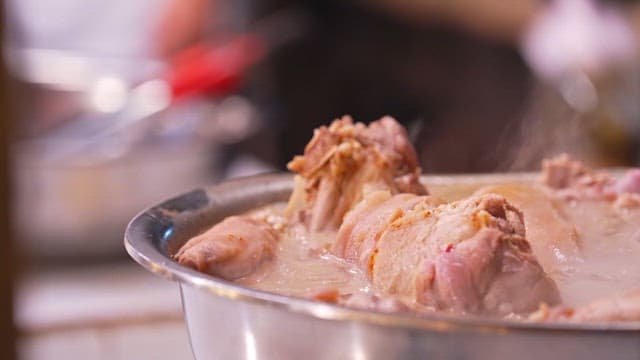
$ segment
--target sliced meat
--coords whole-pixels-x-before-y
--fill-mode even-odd
[[[302,221],[312,231],[336,230],[342,222],[344,216],[363,196],[363,192],[369,189],[385,189],[392,193],[409,192],[417,194],[426,194],[427,190],[419,181],[420,169],[417,164],[416,154],[403,127],[390,117],[385,117],[366,126],[361,123],[355,123],[349,116],[334,121],[330,126],[316,129],[302,156],[297,156],[288,164],[288,168],[298,174],[287,211],[289,215],[297,214]]]
[[[211,228],[202,234],[191,239],[180,249],[175,258],[179,263],[205,273],[229,280],[234,280],[250,274],[264,262],[273,258],[279,235],[271,226],[262,221],[243,216],[231,216]]]
[[[598,300],[589,303],[585,305],[574,308],[563,306],[559,306],[551,308],[543,307],[538,311],[530,316],[530,319],[536,321],[559,321],[582,322],[605,322],[628,321],[640,321],[640,289],[638,289],[627,293]]]
[[[533,256],[529,244],[524,237],[525,231],[521,212],[500,196],[487,194],[444,205],[434,205],[430,197],[419,197],[415,205],[409,206],[407,195],[398,195],[379,203],[378,207],[387,209],[371,209],[366,206],[359,207],[349,214],[343,226],[348,226],[352,229],[340,229],[339,234],[347,236],[342,247],[359,253],[354,258],[349,250],[342,252],[348,257],[356,260],[367,273],[376,292],[397,296],[408,301],[430,306],[434,309],[468,313],[510,314],[534,311],[541,303],[554,304],[560,302],[556,285],[546,274]],[[352,226],[350,219],[357,219],[365,225],[360,227]],[[364,246],[370,238],[377,239]]]
[[[412,209],[417,205],[422,203],[431,206],[441,203],[438,199],[426,196],[416,196],[412,194],[399,194],[394,196],[388,191],[377,191],[369,194],[347,214],[337,234],[335,243],[332,250],[334,254],[360,266],[363,270],[369,268],[371,254],[378,240],[390,222],[403,215],[405,211]]]

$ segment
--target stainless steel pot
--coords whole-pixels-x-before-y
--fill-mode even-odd
[[[288,175],[270,175],[236,180],[193,191],[166,201],[141,213],[132,220],[125,233],[125,246],[130,255],[145,268],[180,285],[185,316],[194,355],[197,360],[214,359],[438,359],[640,359],[640,323],[631,323],[587,325],[581,324],[541,324],[516,321],[440,315],[390,314],[363,311],[250,289],[184,267],[173,261],[171,255],[188,239],[224,217],[272,202],[285,200],[292,189],[292,177]],[[424,181],[433,187],[448,184],[471,188],[482,184],[527,179],[529,175],[425,177]]]

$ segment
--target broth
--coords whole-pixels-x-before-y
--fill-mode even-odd
[[[551,199],[534,183],[521,182],[501,184],[490,187],[480,183],[473,186],[468,184],[430,185],[432,195],[451,201],[465,197],[482,188],[503,195],[523,211],[527,228],[527,237],[539,261],[558,286],[564,304],[571,306],[579,305],[596,299],[640,287],[640,233],[636,225],[640,215],[640,210],[618,210],[611,203],[602,201],[584,201],[568,202]],[[338,289],[341,294],[370,293],[369,281],[359,268],[333,255],[328,252],[336,233],[309,233],[301,225],[286,226],[280,242],[276,260],[264,266],[259,271],[236,281],[249,287],[294,296],[306,296],[328,289]],[[252,211],[251,216],[261,218],[271,217],[283,222],[283,203]],[[551,222],[558,220],[575,230],[576,239],[567,239]],[[550,214],[543,206],[552,206],[557,212]],[[538,201],[530,201],[533,195]],[[575,247],[567,242],[575,241]]]

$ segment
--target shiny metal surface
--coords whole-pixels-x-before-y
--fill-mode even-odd
[[[180,283],[184,310],[193,351],[196,359],[409,359],[497,359],[506,358],[529,359],[603,359],[640,359],[640,323],[613,324],[540,324],[515,321],[439,315],[395,315],[357,310],[249,289],[183,267],[172,260],[171,255],[188,239],[224,217],[258,206],[286,199],[291,190],[292,179],[291,175],[269,175],[236,180],[202,189],[198,189],[164,202],[141,213],[132,220],[125,233],[125,245],[130,255],[145,268],[163,277]],[[425,177],[425,181],[432,186],[440,184],[472,185],[510,181],[528,181],[530,174],[512,175],[449,176]]]

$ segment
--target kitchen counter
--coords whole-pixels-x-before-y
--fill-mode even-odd
[[[20,335],[18,351],[22,360],[73,359],[192,359],[182,313],[178,286],[148,273],[133,263],[123,263],[80,267],[42,268],[24,275],[17,285],[16,298],[16,320]]]

